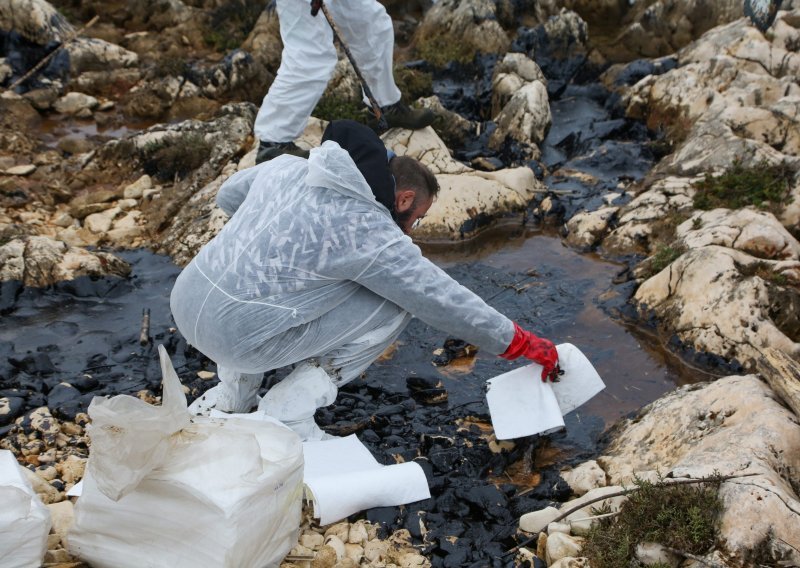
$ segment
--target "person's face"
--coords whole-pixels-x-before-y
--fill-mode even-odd
[[[426,214],[434,201],[430,198],[417,200],[415,192],[410,190],[397,191],[395,205],[397,224],[405,234],[410,234],[415,229],[419,222]]]

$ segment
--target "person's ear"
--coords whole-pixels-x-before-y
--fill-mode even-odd
[[[415,197],[415,192],[412,190],[397,190],[395,197],[395,207],[396,211],[401,213],[410,210],[413,205]]]

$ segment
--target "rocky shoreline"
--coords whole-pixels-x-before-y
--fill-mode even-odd
[[[615,425],[590,461],[567,465],[535,499],[523,504],[510,487],[491,495],[459,493],[455,499],[487,510],[487,521],[509,534],[489,540],[473,531],[448,543],[446,530],[435,524],[429,535],[404,512],[405,533],[382,534],[377,527],[386,517],[374,512],[365,522],[308,528],[284,566],[346,566],[587,565],[580,553],[587,528],[578,523],[550,527],[534,544],[500,560],[499,542],[519,542],[543,529],[555,515],[517,523],[522,514],[586,494],[592,496],[645,479],[748,475],[720,483],[722,509],[715,546],[700,559],[666,559],[670,566],[800,564],[800,484],[800,430],[790,373],[800,352],[800,5],[786,0],[772,28],[763,34],[742,17],[740,2],[647,1],[630,4],[583,0],[529,3],[440,0],[432,5],[384,2],[395,19],[404,89],[439,116],[433,130],[387,132],[383,139],[395,152],[419,158],[436,173],[443,191],[414,237],[427,242],[460,242],[502,222],[559,229],[567,245],[627,263],[618,283],[626,296],[607,310],[666,339],[670,349],[693,365],[729,376],[677,389]],[[11,0],[0,5],[0,291],[0,317],[10,314],[26,291],[81,282],[111,282],[128,277],[132,266],[118,250],[147,247],[183,266],[224,224],[226,217],[214,204],[215,191],[230,174],[255,163],[252,126],[257,106],[279,64],[280,42],[275,14],[247,1],[231,12],[225,3],[156,1],[135,5],[82,1]],[[89,417],[67,402],[101,394],[90,373],[62,376],[44,351],[21,355],[4,347],[0,370],[0,448],[12,450],[54,518],[46,566],[79,566],[62,541],[72,513],[65,492],[82,477],[90,443],[83,430]],[[349,66],[341,64],[300,144],[317,145],[326,119],[356,107],[360,93]],[[460,447],[465,438],[507,466],[523,455],[525,444],[507,447],[453,430],[428,439],[426,451]],[[34,64],[97,13],[101,21],[61,49],[39,75],[9,89]],[[385,423],[381,436],[397,437],[397,453],[421,451],[398,441],[418,433],[407,425]],[[171,354],[188,351],[161,323],[153,339],[167,343]],[[178,364],[195,374],[207,371],[202,357],[190,355]],[[146,371],[139,396],[154,403],[157,386]],[[334,406],[326,424],[337,425],[351,408]],[[353,391],[380,407],[387,393]],[[202,376],[185,387],[194,396],[204,389]],[[129,369],[141,363],[111,359]],[[494,511],[487,502],[505,503]]]

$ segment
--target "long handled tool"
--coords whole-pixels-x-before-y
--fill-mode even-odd
[[[316,16],[320,10],[321,10],[332,30],[334,38],[342,48],[352,66],[371,105],[373,113],[378,121],[378,128],[381,132],[389,129],[388,124],[384,115],[380,107],[371,92],[369,87],[348,47],[342,39],[341,35],[330,13],[322,0],[311,0],[311,15]]]

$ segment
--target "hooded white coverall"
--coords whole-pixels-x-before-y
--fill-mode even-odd
[[[223,397],[215,404],[220,411],[247,412],[256,401],[263,372],[306,361],[265,395],[266,412],[286,422],[311,419],[316,408],[333,403],[338,387],[359,376],[399,335],[413,316],[496,355],[504,352],[514,337],[514,324],[421,255],[419,248],[399,228],[384,205],[378,202],[350,155],[335,142],[329,141],[312,150],[308,160],[286,155],[236,173],[221,186],[216,203],[232,216],[217,236],[204,247],[178,277],[171,295],[171,309],[177,325],[187,341],[217,363]]]
[[[263,101],[254,125],[254,133],[261,141],[281,143],[293,141],[301,135],[313,110],[324,92],[337,62],[337,55],[330,26],[321,12],[311,17],[309,0],[276,0],[283,48],[280,65],[276,77]],[[394,81],[392,70],[393,64],[394,32],[391,19],[382,5],[375,0],[327,0],[325,4],[358,65],[378,104],[383,107],[399,102],[401,94]]]

